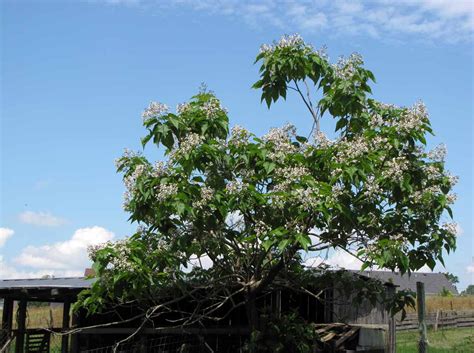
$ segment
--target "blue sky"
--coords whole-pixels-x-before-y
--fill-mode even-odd
[[[204,81],[218,95],[229,110],[232,124],[239,124],[261,135],[271,127],[291,122],[304,132],[309,130],[311,120],[298,100],[291,98],[269,110],[259,102],[259,92],[249,88],[259,75],[253,61],[261,44],[268,43],[286,33],[299,33],[317,48],[325,44],[332,60],[356,51],[363,55],[367,66],[378,78],[374,90],[374,98],[400,105],[410,105],[422,98],[428,107],[436,135],[428,141],[431,147],[444,142],[448,149],[447,166],[461,180],[456,188],[458,200],[455,206],[455,220],[459,223],[458,250],[447,258],[447,270],[460,276],[462,288],[474,282],[473,205],[473,54],[472,45],[474,21],[472,2],[425,1],[413,2],[398,1],[396,7],[385,1],[364,2],[322,1],[314,2],[185,1],[118,0],[100,1],[6,1],[1,2],[1,138],[0,277],[38,276],[44,274],[79,275],[87,264],[86,247],[97,242],[123,237],[133,231],[121,206],[123,189],[120,176],[115,173],[114,160],[126,148],[138,149],[142,131],[140,114],[152,99],[173,106],[188,99]],[[349,266],[352,262],[336,252],[330,261]],[[325,120],[323,127],[330,129],[332,124]],[[159,156],[156,152],[146,151],[152,157]]]

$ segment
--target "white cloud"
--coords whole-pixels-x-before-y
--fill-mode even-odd
[[[18,257],[14,260],[17,264],[35,269],[35,272],[24,272],[25,274],[37,273],[50,274],[63,276],[76,275],[82,275],[85,268],[90,266],[90,261],[87,254],[87,249],[89,246],[101,244],[114,238],[114,234],[106,229],[98,226],[93,227],[77,229],[70,239],[52,244],[37,246],[29,246],[23,249]],[[20,273],[22,271],[15,271]],[[0,273],[1,278],[2,272]]]
[[[11,229],[7,228],[0,228],[0,247],[2,247],[5,243],[9,237],[11,237],[14,233],[15,232]]]
[[[467,270],[468,273],[474,273],[474,261],[471,265],[467,266],[466,270]]]
[[[309,258],[305,260],[304,265],[310,267],[316,267],[323,263],[336,268],[341,268],[353,270],[361,270],[362,262],[355,257],[346,252],[342,250],[338,249],[333,252],[330,256],[323,257],[319,256]]]
[[[176,0],[168,2],[164,2],[157,0],[97,0],[105,3],[145,6],[149,9],[155,6],[163,10],[173,7],[180,9],[186,8],[215,15],[239,17],[252,26],[261,26],[270,25],[286,31],[294,32],[295,30],[313,32],[327,31],[331,34],[356,36],[365,35],[385,40],[390,39],[398,39],[402,36],[414,36],[421,39],[428,38],[432,40],[450,42],[467,42],[472,40],[474,25],[474,2],[470,0],[422,0],[418,1],[406,0],[400,0],[395,3],[389,0],[365,1],[358,0],[310,1],[258,0],[248,1],[222,0]]]
[[[23,223],[38,226],[54,227],[62,225],[67,221],[59,217],[53,215],[49,212],[41,212],[25,211],[19,215],[19,220]]]
[[[349,270],[360,270],[363,263],[358,259],[344,250],[338,249],[329,255],[325,257],[317,256],[308,258],[304,261],[304,265],[308,267],[317,267],[323,263],[328,265],[333,268],[337,268]],[[434,272],[426,265],[416,271],[419,272]],[[375,265],[372,270],[389,270],[385,268],[380,268]],[[474,271],[474,264],[473,266],[473,273]]]

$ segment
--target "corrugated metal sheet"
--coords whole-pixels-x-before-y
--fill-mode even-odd
[[[64,278],[52,278],[30,279],[12,279],[0,280],[0,290],[4,289],[27,288],[79,288],[77,289],[85,288],[89,288],[93,282],[93,279],[88,279],[84,277],[68,277]]]

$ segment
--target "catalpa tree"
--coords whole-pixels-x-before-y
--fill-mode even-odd
[[[118,171],[123,173],[126,189],[124,207],[130,214],[130,220],[139,225],[136,233],[127,239],[92,249],[91,255],[98,278],[91,290],[83,294],[80,303],[93,312],[108,303],[124,304],[134,301],[147,307],[146,319],[170,308],[167,304],[182,300],[200,301],[193,288],[205,288],[207,305],[199,305],[179,322],[184,325],[204,319],[219,319],[215,313],[226,304],[232,303],[230,310],[245,305],[251,327],[259,326],[255,299],[283,276],[300,276],[303,272],[303,255],[309,253],[315,256],[328,249],[342,249],[361,260],[364,268],[373,267],[409,272],[427,265],[431,268],[455,247],[455,223],[441,223],[442,217],[452,216],[450,206],[456,197],[450,192],[456,180],[444,167],[445,150],[442,146],[430,151],[425,148],[427,135],[432,134],[427,110],[421,102],[409,107],[401,107],[377,101],[370,96],[374,75],[363,66],[362,58],[355,54],[332,65],[322,50],[316,50],[296,35],[282,37],[280,41],[262,47],[256,59],[261,65],[259,79],[253,87],[262,91],[262,99],[268,106],[291,93],[298,94],[314,122],[312,134],[300,133],[291,125],[270,129],[265,136],[257,136],[239,125],[230,129],[227,111],[213,93],[202,90],[188,102],[180,105],[172,113],[165,104],[152,102],[142,115],[146,132],[142,146],[154,144],[164,152],[164,159],[155,163],[149,161],[143,154],[127,151],[117,162]],[[330,140],[320,127],[320,119],[334,119],[338,138]],[[198,266],[205,258],[211,266]]]

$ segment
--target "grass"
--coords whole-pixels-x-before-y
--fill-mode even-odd
[[[431,296],[426,296],[426,306],[427,312],[435,312],[438,310],[456,310],[460,311],[465,310],[474,310],[474,296],[455,296],[451,297]],[[411,308],[408,308],[407,312],[415,312],[415,309]]]
[[[474,353],[474,328],[457,328],[455,329],[447,329],[439,330],[435,332],[429,329],[428,334],[429,347],[427,352],[431,353]],[[418,353],[418,345],[419,335],[418,331],[410,331],[406,332],[397,332],[397,353]]]

